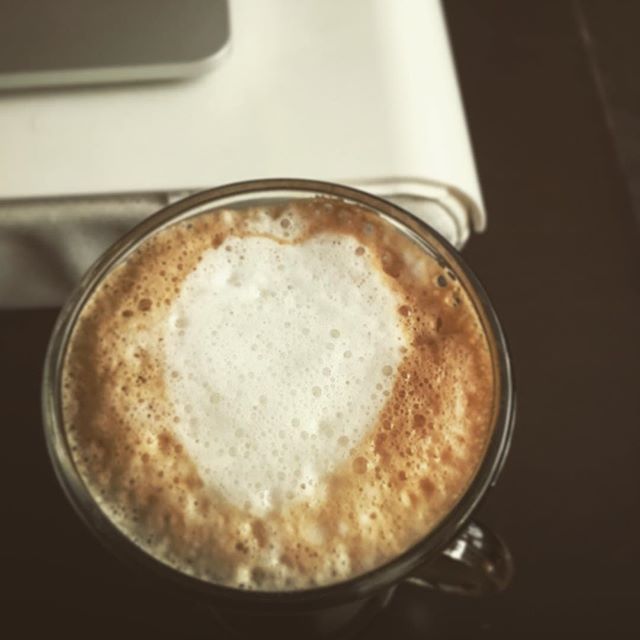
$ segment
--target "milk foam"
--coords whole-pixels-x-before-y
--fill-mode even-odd
[[[64,423],[74,461],[98,506],[130,540],[163,563],[208,582],[246,589],[291,590],[331,584],[357,576],[395,558],[430,532],[458,501],[476,472],[492,430],[495,393],[491,351],[480,320],[462,282],[413,240],[367,210],[336,200],[314,197],[304,201],[205,212],[154,233],[107,275],[88,299],[74,327],[65,358],[62,387]]]
[[[221,493],[229,502],[260,515],[291,500],[321,500],[324,479],[343,463],[373,426],[391,391],[407,338],[398,314],[399,299],[371,258],[354,237],[341,234],[321,234],[298,244],[282,243],[268,237],[228,237],[221,246],[204,251],[196,268],[185,278],[167,316],[164,340],[165,385],[176,412],[175,433],[195,464],[204,482]]]

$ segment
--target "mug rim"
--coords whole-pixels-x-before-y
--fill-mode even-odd
[[[46,444],[56,475],[75,511],[104,544],[118,555],[143,565],[167,577],[179,586],[225,606],[269,610],[303,606],[314,609],[364,598],[397,583],[444,548],[467,521],[488,489],[494,484],[506,458],[514,426],[515,400],[509,351],[500,323],[483,286],[457,250],[438,232],[411,213],[388,201],[360,190],[325,181],[274,178],[238,182],[199,192],[164,207],[135,226],[101,255],[87,272],[61,309],[50,339],[45,360],[42,390],[42,409]],[[424,249],[434,244],[439,260],[443,259],[461,280],[480,317],[492,354],[496,391],[492,432],[482,460],[462,495],[447,514],[423,537],[402,553],[374,569],[339,582],[321,586],[289,591],[248,590],[213,583],[182,572],[156,558],[128,538],[101,509],[76,468],[65,433],[60,390],[62,370],[70,337],[85,303],[109,272],[151,234],[202,211],[223,208],[221,201],[245,195],[266,196],[274,192],[294,192],[333,197],[365,207],[414,237]]]

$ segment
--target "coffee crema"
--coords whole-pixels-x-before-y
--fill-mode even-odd
[[[63,373],[63,417],[73,459],[93,498],[117,527],[146,552],[180,571],[217,584],[257,590],[303,589],[347,580],[391,560],[424,537],[454,507],[478,469],[492,431],[495,385],[490,349],[477,312],[457,278],[402,232],[367,210],[335,199],[317,198],[282,204],[210,211],[172,225],[148,237],[101,281],[81,312],[68,344]]]

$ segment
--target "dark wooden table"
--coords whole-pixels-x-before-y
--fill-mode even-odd
[[[401,587],[392,604],[363,638],[441,638],[638,637],[640,609],[640,339],[639,244],[630,193],[639,193],[640,175],[632,160],[639,151],[623,135],[635,125],[625,120],[624,96],[626,55],[617,35],[634,33],[626,21],[619,32],[599,19],[612,16],[602,2],[475,0],[449,0],[445,5],[490,222],[487,234],[473,239],[464,253],[490,293],[510,340],[517,378],[519,418],[512,452],[501,479],[478,516],[507,539],[516,558],[517,572],[511,588],[500,596],[475,600],[426,594],[413,587]],[[160,585],[134,576],[97,545],[72,512],[58,487],[45,454],[39,407],[39,387],[43,355],[56,310],[0,312],[1,423],[4,433],[2,473],[2,627],[15,626],[20,632],[6,637],[32,637],[46,633],[71,638],[155,637],[203,638],[216,637],[206,616],[171,598]],[[628,105],[631,115],[640,103]]]

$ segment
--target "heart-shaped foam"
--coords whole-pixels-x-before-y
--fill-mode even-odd
[[[216,249],[207,249],[195,270],[186,277],[170,311],[165,336],[166,386],[178,418],[174,429],[204,481],[236,505],[260,515],[290,500],[318,497],[322,492],[323,480],[343,462],[374,424],[392,387],[406,338],[396,309],[400,303],[386,276],[354,238],[347,235],[325,234],[297,244],[281,243],[266,237],[230,237]]]

